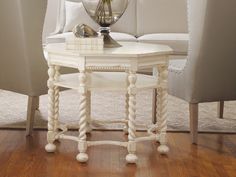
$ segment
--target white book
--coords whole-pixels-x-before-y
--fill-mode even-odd
[[[86,38],[82,38],[70,37],[66,38],[66,49],[69,50],[102,50],[104,45],[103,36],[100,36],[96,37]]]

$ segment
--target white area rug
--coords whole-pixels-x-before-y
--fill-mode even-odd
[[[217,119],[216,114],[217,103],[208,103],[200,104],[199,125],[199,131],[216,132],[236,132],[236,102],[225,102],[225,113],[224,119]],[[27,103],[27,96],[22,95],[11,92],[0,90],[0,128],[24,128],[25,124]],[[96,92],[92,94],[92,117],[106,119],[123,118],[125,115],[125,95],[121,92]],[[189,130],[189,120],[188,103],[170,96],[169,97],[169,101],[168,108],[169,112],[168,123],[168,130],[173,131],[184,131]],[[69,90],[61,92],[60,107],[60,118],[61,122],[65,122],[70,124],[75,128],[78,124],[78,114],[79,94],[73,90]],[[152,90],[146,90],[138,93],[137,98],[137,120],[138,124],[146,125],[151,123],[152,103]],[[40,97],[40,111],[36,111],[35,128],[46,128],[47,122],[47,95],[45,95]],[[107,127],[111,129],[120,129],[121,125],[114,124]]]

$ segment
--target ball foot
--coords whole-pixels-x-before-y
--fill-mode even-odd
[[[157,150],[159,150],[157,151],[161,154],[167,154],[169,151],[169,147],[165,145],[160,145]]]
[[[85,153],[79,153],[76,157],[76,158],[79,162],[84,163],[88,161],[88,155]]]
[[[56,145],[52,144],[53,143],[49,143],[45,146],[45,150],[50,153],[53,152],[57,151],[56,150]]]
[[[138,158],[137,157],[135,154],[128,154],[127,156],[126,154],[126,159],[127,163],[136,163]]]

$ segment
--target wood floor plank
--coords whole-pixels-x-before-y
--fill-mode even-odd
[[[236,177],[236,135],[222,134],[199,134],[199,145],[192,145],[189,134],[183,133],[168,133],[168,143],[170,147],[170,151],[168,155],[164,156],[158,154],[157,149],[158,143],[154,142],[144,142],[137,145],[137,154],[139,159],[137,165],[128,165],[125,161],[126,149],[121,147],[107,145],[92,147],[88,148],[89,160],[87,164],[81,164],[77,162],[75,158],[78,152],[76,143],[70,141],[62,140],[56,143],[58,148],[56,152],[52,154],[46,153],[44,149],[46,142],[46,131],[34,131],[33,137],[25,138],[25,131],[9,130],[0,130],[0,177],[90,177]],[[127,137],[122,132],[100,131],[95,131],[87,138],[91,140],[127,140]],[[73,131],[68,134],[77,135],[77,132]],[[138,135],[145,134],[139,132]]]

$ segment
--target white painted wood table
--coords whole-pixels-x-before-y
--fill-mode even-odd
[[[167,146],[166,134],[167,126],[166,122],[167,116],[167,80],[169,56],[173,51],[170,47],[163,45],[149,44],[133,42],[123,42],[121,48],[104,49],[101,51],[78,51],[66,50],[66,45],[62,43],[47,45],[44,50],[49,66],[48,73],[49,76],[48,85],[49,104],[48,109],[48,130],[47,139],[48,143],[45,147],[47,152],[54,152],[56,148],[54,141],[60,139],[68,139],[78,142],[78,147],[79,153],[76,158],[80,162],[85,162],[89,159],[86,151],[88,147],[98,145],[109,144],[122,146],[128,149],[128,153],[125,160],[129,163],[134,163],[137,161],[136,150],[136,143],[143,141],[154,140],[160,143],[158,150],[161,154],[167,153],[169,149]],[[92,119],[90,116],[90,99],[92,90],[106,90],[108,91],[123,90],[126,95],[126,117],[122,119],[106,121]],[[135,121],[136,113],[136,94],[139,89],[157,88],[158,92],[157,109],[157,116],[158,120],[155,125],[151,125],[147,130],[147,137],[136,137],[136,125]],[[67,126],[59,122],[59,87],[75,89],[80,93],[80,100],[78,122],[79,120],[79,133],[78,137],[74,136],[66,135]],[[109,123],[124,123],[124,130],[128,135],[128,142],[112,141],[86,141],[86,133],[91,132],[91,123],[98,123],[102,124]],[[138,70],[144,68],[156,68],[157,74],[152,76],[137,74]],[[78,69],[78,73],[61,75],[59,71],[60,67],[68,67]]]

